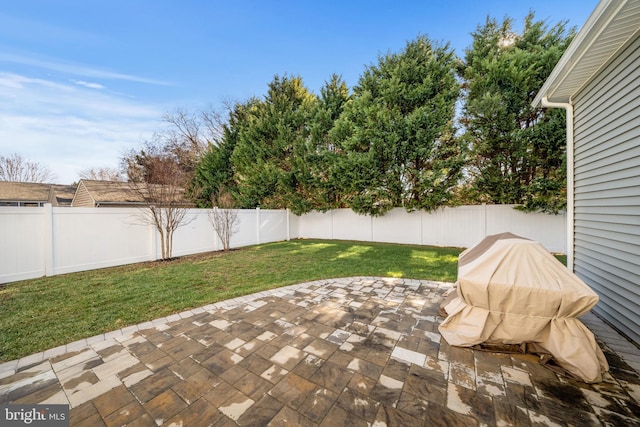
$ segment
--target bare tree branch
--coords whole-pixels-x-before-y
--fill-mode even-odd
[[[219,112],[211,108],[207,110],[202,111],[201,118],[205,132],[203,136],[206,140],[208,144],[219,145],[220,141],[222,140],[225,121],[224,116]]]
[[[146,180],[139,182],[131,182],[132,187],[137,190],[147,206],[142,220],[146,223],[154,225],[161,238],[162,259],[166,260],[172,258],[173,236],[176,229],[189,223],[186,215],[192,204],[185,200],[185,191],[182,186],[183,178],[183,172],[172,160],[161,157],[153,157],[148,159]]]
[[[122,157],[121,166],[130,181],[140,182],[148,179],[149,172],[146,165],[156,157],[173,160],[184,173],[184,187],[191,180],[199,161],[208,148],[210,144],[218,144],[223,132],[223,116],[212,109],[197,113],[193,113],[185,109],[179,109],[173,112],[165,114],[161,119],[170,126],[155,133],[150,140],[145,141],[141,150],[132,149]]]
[[[24,182],[41,183],[53,182],[57,177],[47,166],[40,163],[34,162],[16,153],[12,153],[7,156],[0,156],[0,181]]]
[[[92,180],[111,181],[123,181],[123,177],[119,170],[114,168],[104,167],[98,168],[90,168],[81,170],[78,174],[80,179]]]
[[[221,241],[225,252],[229,250],[231,237],[237,232],[237,227],[239,220],[238,211],[233,208],[233,197],[228,193],[219,192],[212,200],[213,210],[209,211],[208,218],[214,229]]]

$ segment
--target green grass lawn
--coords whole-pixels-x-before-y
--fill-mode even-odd
[[[254,246],[225,253],[219,252],[185,257],[166,262],[159,261],[50,277],[0,285],[0,362],[14,359],[84,338],[222,300],[287,285],[326,278],[357,276],[384,276],[447,281],[456,281],[457,258],[462,249],[344,241],[295,240]]]

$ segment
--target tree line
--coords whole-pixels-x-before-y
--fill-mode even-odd
[[[378,56],[377,63],[368,65],[351,91],[338,75],[330,76],[316,96],[306,88],[300,76],[275,76],[262,98],[254,98],[230,105],[228,118],[196,163],[189,184],[190,192],[201,206],[209,206],[223,196],[237,207],[289,208],[295,214],[345,207],[362,214],[381,215],[397,206],[410,210],[432,210],[443,206],[467,203],[519,204],[526,210],[557,212],[566,206],[565,120],[563,111],[532,108],[531,102],[573,37],[574,31],[561,22],[550,27],[531,13],[524,20],[522,31],[515,32],[513,19],[496,20],[489,18],[472,33],[473,41],[460,59],[449,46],[422,36],[408,42],[402,51]]]
[[[531,107],[532,101],[576,32],[563,21],[550,26],[529,13],[518,32],[511,17],[499,21],[490,17],[472,33],[472,42],[460,59],[448,45],[421,35],[406,43],[402,50],[379,55],[376,63],[366,66],[356,85],[350,89],[338,74],[331,75],[316,95],[306,88],[301,75],[276,75],[267,87],[266,94],[226,105],[225,115],[211,110],[194,113],[182,109],[163,117],[169,127],[155,134],[141,149],[133,149],[122,157],[121,168],[128,181],[162,184],[169,180],[186,188],[193,201],[200,207],[288,208],[296,214],[347,207],[361,214],[382,215],[394,207],[429,211],[443,206],[480,203],[520,205],[524,210],[556,213],[566,207],[566,143],[564,110]],[[84,171],[88,177],[114,174],[109,171]]]

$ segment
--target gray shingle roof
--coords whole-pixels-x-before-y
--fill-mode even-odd
[[[32,183],[16,182],[0,181],[0,202],[41,203],[51,203],[55,206],[69,206],[76,190],[76,186],[72,186],[42,183]]]

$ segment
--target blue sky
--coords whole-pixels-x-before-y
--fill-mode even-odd
[[[161,115],[179,109],[222,109],[223,101],[236,101],[265,94],[267,86],[275,74],[300,75],[308,88],[316,93],[331,74],[338,73],[352,87],[366,66],[377,62],[378,54],[401,51],[406,42],[421,34],[450,44],[461,57],[471,41],[471,33],[490,16],[500,19],[508,15],[515,19],[518,27],[530,9],[551,25],[566,19],[571,26],[581,27],[597,4],[597,0],[528,0],[370,1],[328,0],[319,1],[95,0],[21,0],[0,3],[0,156],[16,152],[30,159],[47,165],[57,176],[56,182],[67,184],[77,180],[80,169],[118,166],[119,159],[126,150],[138,147],[156,131],[162,129]]]

